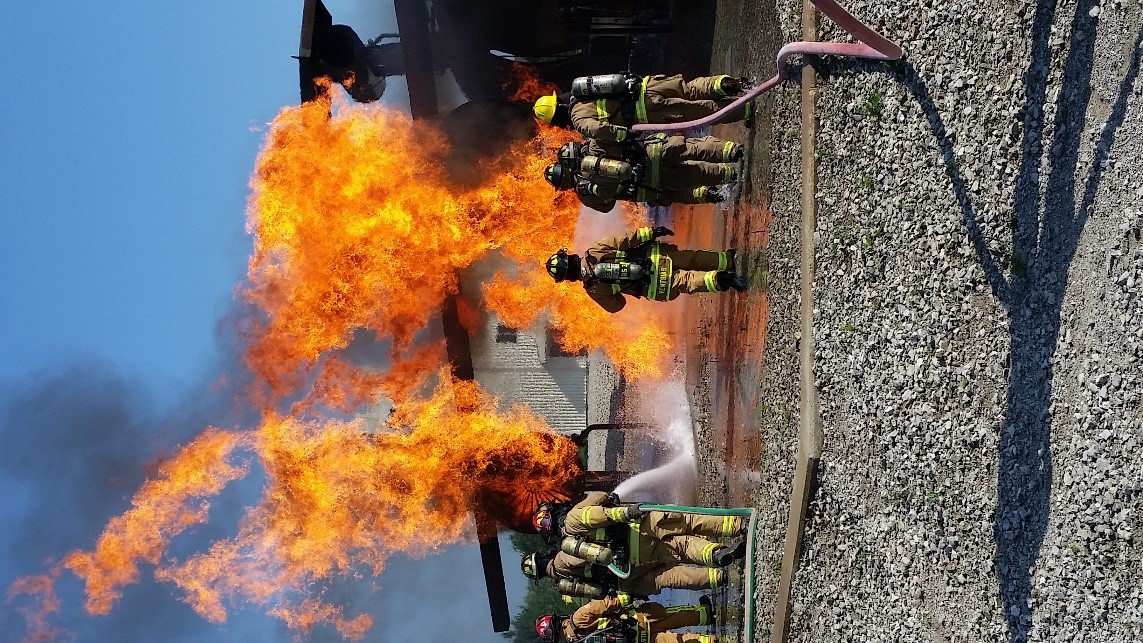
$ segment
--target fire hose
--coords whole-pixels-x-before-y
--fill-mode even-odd
[[[786,44],[778,52],[776,62],[778,71],[776,75],[755,87],[717,112],[701,118],[684,122],[636,124],[630,128],[634,132],[673,131],[703,126],[719,122],[722,116],[737,109],[778,85],[788,77],[785,60],[792,55],[833,55],[878,60],[899,60],[904,54],[900,47],[860,21],[834,0],[810,0],[818,9],[859,41],[855,43],[800,41]]]

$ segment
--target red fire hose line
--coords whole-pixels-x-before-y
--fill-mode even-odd
[[[880,60],[898,60],[904,55],[900,47],[860,21],[834,0],[810,0],[821,12],[860,41],[856,43],[844,43],[805,41],[792,42],[782,47],[777,55],[777,74],[748,92],[719,111],[702,118],[684,122],[636,124],[630,128],[635,132],[658,131],[674,131],[716,123],[723,115],[736,109],[776,86],[787,78],[785,60],[792,55],[835,55]]]

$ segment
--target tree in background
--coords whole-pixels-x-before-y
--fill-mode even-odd
[[[503,635],[517,643],[534,643],[538,641],[534,629],[536,619],[543,614],[558,613],[569,614],[587,601],[580,599],[572,599],[568,602],[557,592],[551,579],[544,579],[538,582],[531,583],[525,596],[521,611],[513,619],[511,629]],[[514,549],[522,556],[527,553],[550,548],[539,535],[531,534],[512,533],[511,542]]]

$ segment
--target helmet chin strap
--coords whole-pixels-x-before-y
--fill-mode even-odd
[[[568,254],[568,265],[569,281],[582,281],[583,275],[582,262],[578,255]],[[573,262],[575,265],[575,276],[573,280],[571,277]]]

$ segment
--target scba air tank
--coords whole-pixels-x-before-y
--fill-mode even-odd
[[[622,97],[631,93],[633,85],[639,80],[635,77],[621,74],[609,74],[604,75],[577,77],[572,81],[572,93],[575,98],[585,100],[593,100],[601,98]]]
[[[560,548],[563,552],[591,563],[602,565],[608,565],[613,561],[614,557],[612,550],[604,545],[568,535],[561,541]]]
[[[598,176],[621,180],[628,180],[633,175],[633,166],[625,161],[606,158],[589,154],[580,160],[580,173],[585,176]]]
[[[647,278],[647,271],[641,263],[629,262],[600,262],[593,267],[593,275],[605,283],[620,284],[634,282],[641,282]]]
[[[563,595],[577,597],[583,597],[595,599],[604,598],[608,592],[606,588],[601,585],[593,584],[583,580],[559,579],[556,583],[556,591]]]

